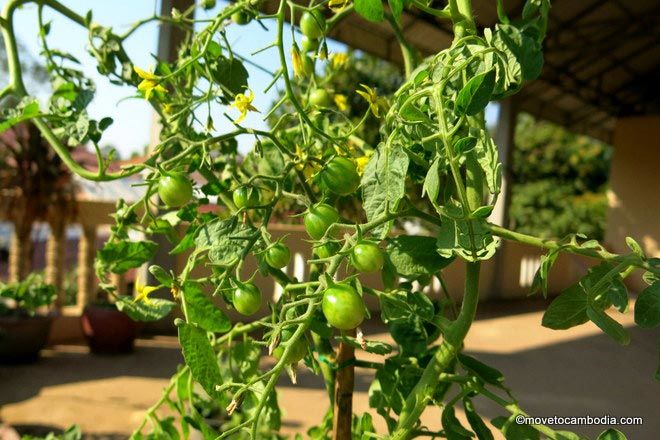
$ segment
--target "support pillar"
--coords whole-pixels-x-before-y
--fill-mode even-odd
[[[60,220],[56,220],[50,223],[50,234],[46,246],[46,258],[45,278],[46,282],[55,286],[57,294],[55,305],[57,309],[61,309],[65,304],[65,294],[63,288],[64,264],[65,232],[65,223]]]
[[[14,224],[14,228],[11,237],[9,256],[9,282],[18,282],[24,279],[32,270],[32,250],[33,246],[31,234],[31,227],[23,229],[20,225]]]
[[[502,179],[499,197],[489,218],[490,222],[499,226],[508,227],[509,223],[509,210],[511,195],[512,163],[511,165],[512,154],[515,144],[514,136],[517,117],[517,110],[512,97],[500,101],[496,132],[494,139],[498,149],[499,159],[502,165]],[[493,269],[487,282],[488,288],[487,297],[491,298],[503,295],[502,289],[503,261],[506,256],[506,246],[501,246],[493,261]]]
[[[77,306],[81,309],[95,299],[95,285],[94,262],[96,251],[96,225],[82,225],[82,231],[79,239],[78,252],[78,274],[77,285],[78,289],[77,296]]]

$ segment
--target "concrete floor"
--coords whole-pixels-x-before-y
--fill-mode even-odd
[[[484,304],[466,343],[468,353],[501,370],[525,411],[536,416],[638,416],[643,418],[643,426],[619,426],[633,440],[654,440],[660,438],[660,385],[653,377],[658,364],[658,332],[642,331],[632,325],[632,312],[625,316],[623,324],[631,330],[632,342],[628,347],[619,347],[590,323],[568,331],[550,331],[540,326],[542,312],[529,310],[528,304],[510,303]],[[176,339],[171,336],[140,340],[135,353],[127,356],[105,357],[88,354],[86,347],[74,345],[55,346],[45,351],[39,364],[17,367],[0,367],[0,420],[11,425],[37,427],[46,431],[76,423],[92,438],[125,438],[140,421],[146,408],[155,402],[181,359]],[[279,400],[284,409],[283,434],[302,432],[320,420],[326,408],[325,392],[320,379],[301,370],[297,387],[285,379],[278,388]],[[357,369],[356,374],[355,412],[368,411],[367,391],[372,379],[371,370]],[[503,413],[487,401],[476,400],[476,405],[484,418],[492,418]],[[439,429],[440,412],[436,409],[425,412],[423,419],[429,429]],[[575,426],[566,428],[590,437],[595,437],[605,428],[601,426]],[[367,327],[367,338],[386,340],[381,329]],[[378,415],[374,415],[381,433],[386,431]]]

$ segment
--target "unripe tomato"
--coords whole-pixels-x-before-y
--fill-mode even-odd
[[[314,89],[310,94],[309,98],[309,102],[312,106],[321,107],[327,107],[331,105],[331,99],[330,95],[326,90],[322,89]]]
[[[233,305],[238,312],[244,315],[249,316],[257,312],[261,308],[262,296],[261,292],[253,283],[247,282],[249,283],[241,283],[234,292],[233,299]]]
[[[303,14],[300,20],[300,27],[302,34],[309,38],[316,39],[321,38],[324,34],[326,26],[326,21],[322,13],[318,10],[311,10],[313,11],[308,11]]]
[[[335,157],[321,170],[320,177],[322,184],[329,190],[340,195],[347,195],[352,193],[360,186],[360,178],[355,165],[352,160],[342,157]]]
[[[191,200],[193,188],[191,182],[185,175],[177,173],[172,173],[161,177],[158,183],[158,193],[160,198],[167,206],[175,208],[185,205]]]
[[[336,255],[339,250],[339,245],[334,242],[329,242],[324,244],[314,247],[314,251],[319,258],[328,258]]]
[[[216,5],[216,0],[202,0],[201,3],[202,8],[206,10],[214,8]]]
[[[383,254],[379,247],[373,242],[364,241],[357,244],[353,249],[350,258],[351,263],[358,271],[366,273],[374,272],[382,269],[384,262]]]
[[[241,209],[244,208],[251,208],[260,204],[260,198],[259,189],[247,186],[240,186],[233,191],[232,197],[233,201],[237,208]]]
[[[303,36],[301,40],[301,46],[304,52],[315,52],[318,48],[320,43],[318,39],[308,38],[310,37],[304,36]]]
[[[231,16],[232,21],[237,24],[240,25],[244,25],[248,24],[251,20],[251,16],[246,12],[242,10],[240,11],[234,12]]]
[[[339,214],[335,208],[325,203],[320,203],[310,207],[304,218],[304,222],[307,233],[314,239],[319,239],[323,237],[330,226],[339,221]]]
[[[275,243],[265,251],[265,260],[268,265],[274,268],[280,269],[285,267],[289,263],[291,256],[289,248],[281,242]]]
[[[322,311],[329,324],[341,330],[350,330],[355,328],[362,323],[365,315],[363,301],[361,297],[351,286],[344,284],[338,284],[327,289],[324,293],[322,303]]]
[[[301,57],[302,69],[302,76],[306,77],[310,77],[314,72],[314,62],[311,57],[305,54],[304,53]]]
[[[293,346],[292,351],[288,360],[290,364],[296,364],[304,358],[307,353],[308,345],[306,338],[302,337],[297,340]],[[289,330],[283,330],[281,336],[281,342],[273,351],[273,356],[278,360],[280,360],[289,344],[289,340],[294,334]]]

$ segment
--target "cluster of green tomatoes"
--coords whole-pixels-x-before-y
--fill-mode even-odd
[[[361,296],[349,283],[339,282],[333,284],[324,291],[321,308],[328,323],[339,330],[351,330],[360,325],[365,316],[365,307]],[[339,244],[334,241],[324,241],[332,225],[340,221],[339,211],[327,203],[320,202],[309,206],[304,215],[304,226],[307,233],[312,239],[321,242],[314,246],[314,253],[321,259],[331,258],[339,252]],[[328,161],[318,175],[318,183],[326,190],[341,195],[347,195],[356,191],[359,186],[360,180],[355,164],[348,158],[337,156]],[[158,194],[163,203],[172,208],[182,207],[193,199],[193,185],[185,174],[174,172],[162,173],[157,185]],[[384,262],[384,255],[377,243],[366,240],[360,240],[351,248],[349,259],[351,264],[358,272],[369,273],[382,269]],[[253,315],[260,310],[263,300],[261,291],[253,283],[236,281],[236,287],[232,295],[233,306],[240,313],[247,316]],[[247,185],[242,185],[235,188],[232,193],[232,201],[239,210],[246,210],[258,207],[262,202],[259,188]],[[262,254],[263,259],[271,268],[282,269],[289,264],[291,257],[290,249],[279,240],[268,245]],[[304,357],[306,350],[306,341],[300,338],[296,344],[301,345],[293,349],[291,362],[295,363]],[[278,358],[284,350],[283,346],[293,333],[285,328],[280,337],[281,344],[274,350],[273,355]]]

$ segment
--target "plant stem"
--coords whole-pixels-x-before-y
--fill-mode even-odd
[[[419,418],[429,402],[444,372],[456,355],[460,352],[464,339],[468,332],[475,317],[479,295],[479,282],[480,262],[467,262],[465,294],[458,318],[451,324],[446,333],[444,340],[425,369],[419,381],[408,397],[401,412],[397,426],[391,437],[392,440],[406,440],[410,438],[413,429]]]
[[[354,365],[351,363],[354,359],[354,347],[342,341],[339,346],[338,354],[336,362],[339,367],[336,373],[335,381],[335,385],[333,417],[333,440],[351,440],[352,436],[352,407],[354,383]],[[346,332],[347,336],[355,337],[355,330]]]

